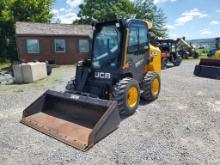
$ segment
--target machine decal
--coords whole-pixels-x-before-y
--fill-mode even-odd
[[[111,79],[111,74],[110,73],[100,72],[95,72],[95,78],[107,79]]]
[[[151,55],[153,56],[157,56],[158,54],[158,52],[156,51],[152,51]]]

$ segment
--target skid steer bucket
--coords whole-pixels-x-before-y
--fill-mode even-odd
[[[200,59],[200,61],[199,65],[196,65],[194,72],[195,75],[197,76],[211,78],[216,79],[220,79],[220,59],[210,58],[203,58],[205,59]]]
[[[86,96],[67,94],[69,93],[62,93],[49,90],[46,92],[27,108],[24,110],[21,122],[22,123],[39,131],[52,137],[76,148],[85,151],[93,146],[97,142],[109,134],[117,128],[120,122],[120,117],[117,108],[117,104],[113,101],[103,100]]]

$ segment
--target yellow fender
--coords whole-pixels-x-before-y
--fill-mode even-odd
[[[145,73],[150,72],[148,71],[153,71],[159,74],[160,76],[161,74],[161,52],[159,48],[154,46],[150,44],[149,46],[150,50],[149,48],[150,57],[154,58],[153,59],[153,60],[150,64],[145,66]]]
[[[216,50],[215,57],[218,59],[220,59],[220,50],[218,50],[217,52]]]

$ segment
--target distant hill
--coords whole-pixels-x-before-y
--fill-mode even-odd
[[[210,49],[210,48],[214,48],[215,46],[215,38],[207,38],[205,39],[196,39],[188,40],[187,42],[192,44],[194,47],[198,48],[202,47]]]

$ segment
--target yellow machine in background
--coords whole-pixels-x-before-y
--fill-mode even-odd
[[[119,114],[126,116],[131,115],[135,112],[139,105],[140,98],[149,101],[156,100],[160,93],[161,55],[160,49],[151,45],[149,39],[149,30],[153,25],[141,20],[131,19],[110,22],[99,23],[94,26],[94,30],[92,50],[92,55],[90,60],[82,61],[78,62],[77,66],[75,79],[69,82],[64,93],[53,91],[48,91],[27,108],[23,111],[22,123],[72,146],[82,150],[86,150],[90,148],[97,142],[106,136],[117,128],[120,122]]]
[[[218,59],[220,59],[220,38],[216,38],[216,49],[217,49],[215,53],[215,57]]]
[[[194,72],[194,73],[196,76],[205,77],[209,78],[220,79],[220,38],[216,38],[216,49],[215,56],[213,57],[208,58],[204,58],[200,59],[200,61],[199,65],[196,65]]]
[[[215,57],[216,59],[220,59],[220,50],[217,50],[215,53]]]

